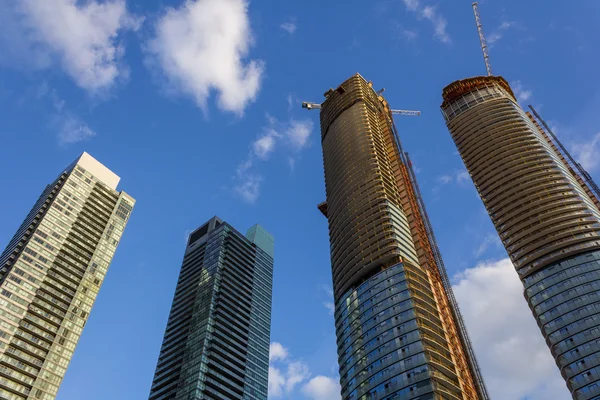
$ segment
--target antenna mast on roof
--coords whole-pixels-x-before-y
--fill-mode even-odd
[[[474,2],[472,5],[476,22],[478,32],[484,59],[488,76],[492,76],[492,70],[488,52],[488,47],[486,38],[483,29],[482,25],[479,11],[478,6],[478,2]]]

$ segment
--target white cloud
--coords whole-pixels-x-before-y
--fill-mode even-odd
[[[324,376],[316,376],[303,386],[302,392],[310,399],[313,400],[328,400],[341,399],[341,389],[338,380]]]
[[[489,34],[486,39],[487,43],[491,45],[492,44],[500,40],[503,36],[500,32],[493,32]]]
[[[420,6],[420,1],[418,0],[403,0],[403,2],[408,10],[411,11],[416,11]]]
[[[403,0],[403,2],[408,11],[416,13],[418,19],[424,19],[429,21],[432,25],[434,29],[434,37],[435,37],[442,42],[448,44],[452,41],[447,31],[447,20],[443,15],[439,13],[436,7],[430,5],[424,6],[420,0]]]
[[[206,110],[208,98],[213,91],[217,93],[218,105],[221,109],[241,114],[249,103],[255,100],[260,88],[264,69],[264,62],[259,60],[245,61],[253,42],[248,14],[248,4],[246,0],[186,0],[184,4],[178,8],[169,8],[155,25],[155,37],[147,44],[146,49],[150,55],[149,63],[158,67],[166,77],[168,91],[192,97],[200,108]]]
[[[58,140],[61,145],[66,145],[88,140],[95,136],[96,132],[91,129],[83,122],[73,116],[65,115],[60,115],[58,121]]]
[[[287,348],[277,342],[272,342],[270,348],[270,360],[269,371],[268,394],[269,399],[279,398],[283,397],[287,399],[291,398],[295,398],[296,388],[301,386],[301,390],[310,400],[329,400],[340,399],[340,387],[335,377],[317,376],[311,379],[312,374],[309,367],[304,361],[291,357]]]
[[[504,34],[504,32],[516,26],[516,23],[512,21],[503,21],[498,27],[487,36],[487,42],[491,45],[503,38]]]
[[[265,134],[257,139],[252,145],[253,151],[260,159],[267,159],[270,153],[271,153],[275,150],[276,136]]]
[[[43,82],[36,89],[35,97],[38,102],[44,101],[49,103],[49,108],[51,108],[49,125],[52,130],[56,131],[58,143],[63,146],[88,140],[96,136],[96,132],[92,129],[81,119],[67,109],[65,100],[60,97],[56,89],[50,88],[47,82]]]
[[[468,182],[470,178],[468,171],[464,170],[462,170],[456,174],[456,181],[459,183]]]
[[[330,315],[334,315],[335,311],[335,304],[332,302],[323,302],[324,307],[328,310]]]
[[[297,151],[304,149],[309,143],[309,139],[313,129],[313,124],[312,120],[307,119],[303,120],[294,120],[292,119],[285,130],[285,134],[289,141],[293,149]]]
[[[263,133],[256,139],[252,142],[250,151],[248,157],[237,167],[236,176],[237,183],[234,188],[235,192],[242,196],[244,200],[250,203],[254,203],[259,197],[261,184],[263,180],[262,176],[256,172],[257,166],[256,160],[266,161],[275,150],[279,142],[283,142],[288,148],[297,153],[309,146],[313,127],[312,121],[308,120],[297,120],[291,119],[283,124],[273,117],[267,115],[267,124],[263,129]],[[288,164],[292,170],[295,168],[295,159],[291,157],[287,157]]]
[[[143,20],[128,13],[125,0],[115,0],[103,2],[94,1],[80,2],[73,0],[21,0],[15,5],[16,17],[20,22],[22,41],[27,42],[24,51],[32,53],[21,57],[40,63],[36,67],[48,67],[51,63],[51,58],[58,57],[63,67],[79,87],[95,93],[109,89],[117,79],[127,77],[128,71],[122,63],[124,48],[119,35],[126,30],[138,30]]]
[[[400,32],[401,35],[405,40],[410,41],[414,40],[418,37],[418,33],[415,31],[407,29],[402,29]]]
[[[295,361],[288,363],[286,375],[285,389],[286,393],[291,393],[298,384],[308,379],[311,375],[310,371],[308,367],[304,362],[300,361]]]
[[[236,172],[236,177],[237,183],[234,187],[234,191],[240,195],[245,201],[252,204],[255,203],[259,196],[260,192],[260,188],[263,180],[262,176],[256,173],[251,170],[254,164],[253,160],[250,158],[239,165]]]
[[[294,171],[296,162],[295,158],[294,158],[290,156],[288,158],[288,164],[290,168],[291,171]]]
[[[581,164],[583,168],[589,172],[595,171],[600,164],[600,131],[588,141],[574,144],[572,148],[573,155],[577,162]]]
[[[488,233],[483,239],[478,248],[473,253],[476,258],[478,258],[485,254],[487,250],[491,247],[495,247],[500,248],[502,247],[502,243],[499,236],[495,233]]]
[[[288,350],[279,343],[278,342],[274,342],[270,344],[269,361],[284,360],[288,357]]]
[[[434,36],[444,43],[450,43],[451,39],[446,30],[447,26],[447,22],[446,18],[441,15],[437,12],[436,8],[432,6],[426,6],[421,13],[422,17],[430,21],[434,28]]]
[[[268,381],[268,398],[279,397],[283,396],[283,391],[285,384],[286,380],[284,375],[282,371],[275,367],[269,366]]]
[[[283,347],[280,343],[273,342],[270,347],[269,383],[268,388],[268,398],[275,398],[285,395],[290,395],[294,390],[297,385],[310,378],[311,374],[308,366],[302,361],[290,359],[289,354],[287,349]]]
[[[328,285],[323,284],[319,286],[326,295],[327,299],[328,300],[323,302],[323,306],[327,309],[330,315],[334,315],[335,311],[334,296],[333,289]]]
[[[523,288],[509,259],[504,259],[499,261],[482,263],[473,268],[466,270],[455,278],[456,282],[453,287],[480,365],[487,386],[493,399],[498,400],[513,400],[517,399],[538,400],[570,398],[570,395],[531,312],[523,296]]]
[[[469,182],[470,176],[467,170],[463,169],[461,170],[457,170],[450,173],[439,176],[438,179],[439,182],[444,185],[451,183],[463,184]]]
[[[289,22],[282,23],[280,26],[281,30],[282,29],[291,35],[292,33],[293,35],[297,28],[297,26],[294,22],[288,21]]]
[[[522,83],[519,81],[515,81],[511,82],[511,87],[516,97],[519,102],[525,102],[529,100],[532,96],[532,91],[530,90],[525,90],[523,87]]]
[[[503,21],[499,27],[499,29],[504,30],[508,29],[514,26],[515,26],[515,22],[511,21]]]

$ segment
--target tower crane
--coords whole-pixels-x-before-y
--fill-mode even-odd
[[[482,25],[478,6],[478,2],[473,2],[472,5],[477,27],[483,55],[488,77],[489,76],[492,76],[492,70],[488,51],[488,47],[486,38],[483,29]]]
[[[413,116],[420,116],[422,111],[408,110],[393,109],[389,111],[394,115]],[[303,102],[302,104],[302,108],[304,108],[308,110],[317,109],[321,109],[322,105],[318,103],[307,102]]]

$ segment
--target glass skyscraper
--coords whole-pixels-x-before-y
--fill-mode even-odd
[[[489,399],[487,394],[443,265],[407,154],[402,151],[387,100],[373,90],[372,84],[357,73],[336,88],[326,92],[320,115],[327,201],[319,205],[329,224],[340,379],[343,400],[389,399]]]
[[[189,235],[189,236],[149,398],[151,400],[203,400],[214,399],[267,400],[274,243],[273,237],[258,225],[251,227],[245,236],[216,216]]]
[[[54,399],[129,217],[135,202],[128,194],[116,190],[120,178],[86,153],[62,172],[54,182],[48,185],[21,226],[0,257],[0,398],[7,400],[39,399],[50,400]]]
[[[452,137],[502,241],[524,286],[527,301],[574,399],[600,399],[600,212],[597,206],[599,202],[582,177],[577,174],[558,150],[555,144],[530,114],[523,111],[506,80],[497,76],[484,76],[457,81],[444,88],[442,111]]]

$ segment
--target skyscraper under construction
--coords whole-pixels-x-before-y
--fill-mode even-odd
[[[407,154],[402,150],[387,101],[362,76],[356,74],[336,88],[326,91],[323,105],[311,105],[321,109],[320,117],[327,200],[318,207],[328,219],[329,226],[335,306],[335,315],[342,399],[488,399],[487,395],[431,229]]]
[[[595,186],[587,173],[580,174],[575,172],[580,166],[567,160],[571,158],[549,130],[545,131],[533,116],[522,109],[506,80],[498,76],[483,76],[456,81],[443,90],[442,112],[451,135],[524,286],[525,296],[550,349],[574,399],[600,399],[600,215],[598,199],[593,190]]]

